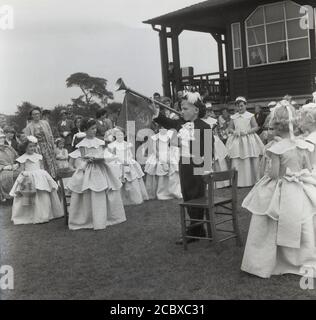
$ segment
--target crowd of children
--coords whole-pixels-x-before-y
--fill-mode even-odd
[[[217,119],[210,105],[206,105],[204,114],[198,108],[201,102],[197,96],[192,103],[187,97],[186,104],[197,106],[198,117],[193,121],[185,124],[185,120],[165,116],[158,116],[159,131],[151,136],[148,141],[148,157],[142,167],[134,157],[132,151],[133,145],[125,139],[125,134],[122,128],[116,127],[107,131],[103,139],[97,138],[98,122],[93,119],[82,119],[73,143],[75,150],[68,154],[63,137],[56,140],[55,156],[59,170],[69,170],[73,172],[72,176],[63,182],[70,195],[69,218],[69,230],[86,229],[100,230],[126,220],[124,206],[140,204],[149,199],[167,200],[172,199],[180,199],[188,191],[184,181],[180,182],[180,176],[185,168],[179,159],[184,156],[178,144],[179,137],[184,141],[183,130],[190,132],[189,123],[202,128],[211,128],[214,134],[213,145],[213,171],[224,171],[234,167],[238,172],[238,187],[253,187],[241,204],[252,213],[252,217],[242,264],[242,270],[263,277],[279,274],[289,273],[300,274],[303,266],[316,267],[316,250],[315,246],[316,226],[314,219],[316,212],[316,103],[309,103],[297,111],[288,99],[269,104],[270,112],[261,129],[261,136],[255,115],[247,111],[247,100],[243,97],[238,97],[235,102],[236,112],[229,118],[229,123],[224,119]],[[42,156],[37,153],[37,138],[28,135],[23,144],[23,153],[16,161],[20,167],[20,174],[16,180],[10,194],[14,198],[12,210],[12,220],[14,224],[42,223],[63,216],[63,209],[57,193],[58,186],[55,180],[43,169]],[[217,188],[227,187],[229,182],[217,183]]]

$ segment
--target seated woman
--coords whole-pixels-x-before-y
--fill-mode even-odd
[[[10,145],[5,145],[5,141],[6,137],[4,133],[0,133],[0,202],[4,202],[8,199],[12,198],[9,193],[18,175],[19,175],[18,164],[15,164],[15,161],[18,155],[14,149]]]

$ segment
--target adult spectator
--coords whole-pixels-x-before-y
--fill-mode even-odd
[[[222,109],[222,114],[219,116],[218,121],[218,135],[225,145],[226,144],[228,137],[228,129],[231,119],[230,114],[227,107]]]
[[[14,128],[10,126],[5,126],[3,130],[6,137],[5,142],[5,144],[10,146],[16,151],[18,151],[18,143],[16,139],[16,133]]]
[[[181,110],[181,104],[184,96],[184,92],[182,90],[177,92],[177,96],[176,100],[174,104],[174,108],[175,110],[180,112]]]
[[[82,116],[76,116],[74,122],[74,126],[72,130],[71,129],[72,141],[72,148],[73,150],[77,149],[74,147],[79,143],[77,135],[82,132],[80,128],[82,120]]]
[[[96,113],[97,127],[96,137],[102,140],[104,140],[104,138],[105,132],[113,128],[112,122],[111,120],[107,118],[108,114],[107,110],[103,109],[99,109]]]
[[[57,178],[57,165],[55,157],[55,151],[54,138],[49,124],[46,120],[41,120],[41,112],[40,108],[36,107],[31,110],[30,114],[31,118],[30,122],[27,126],[24,131],[27,136],[35,136],[38,140],[39,153],[43,156],[43,162],[44,168],[53,178]]]
[[[163,112],[165,116],[171,119],[178,119],[179,117],[175,113],[171,111],[166,108],[162,108],[164,109],[160,112]],[[160,102],[161,100],[161,104],[162,103],[170,108],[172,108],[172,102],[170,98],[168,97],[161,97]]]
[[[200,92],[201,99],[203,103],[206,103],[208,101],[209,97],[209,93],[207,89],[205,88],[203,89],[201,89]]]
[[[46,109],[42,111],[42,120],[44,120],[48,122],[49,123],[50,123],[50,119],[51,111]]]
[[[0,133],[0,201],[3,202],[11,198],[9,194],[10,190],[11,190],[16,179],[19,174],[18,165],[14,163],[18,156],[17,152],[10,146],[5,144],[6,137],[4,133]]]
[[[74,124],[72,120],[68,119],[68,114],[66,110],[62,110],[60,114],[61,115],[61,119],[58,123],[57,128],[59,134],[65,141],[65,148],[69,151],[67,152],[71,152],[72,148],[71,146],[72,142],[72,137],[71,132],[74,126]]]
[[[161,97],[162,96],[158,93],[156,91],[153,95],[153,99],[159,101],[160,101]]]
[[[271,123],[272,113],[277,104],[277,102],[276,101],[272,101],[268,104],[269,112],[266,118],[262,129],[263,129],[261,134],[260,137],[264,144],[267,144],[271,138],[271,137],[273,133],[273,128],[271,127]]]
[[[265,122],[266,116],[263,111],[261,107],[262,106],[256,105],[255,108],[255,112],[254,116],[259,128],[259,130],[257,132],[258,136],[259,135],[262,133],[264,124]]]
[[[17,135],[17,140],[18,144],[17,151],[19,156],[23,155],[25,150],[24,149],[25,142],[27,142],[27,137],[25,133],[23,132]]]

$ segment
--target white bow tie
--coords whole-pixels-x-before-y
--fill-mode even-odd
[[[192,122],[188,122],[186,123],[185,123],[182,127],[189,130],[194,130],[194,123]]]

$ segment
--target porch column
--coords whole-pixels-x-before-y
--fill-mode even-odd
[[[181,71],[180,62],[179,43],[179,36],[182,31],[181,29],[176,28],[172,28],[171,32],[172,46],[173,61],[174,67],[174,83],[176,91],[182,90],[181,85]]]
[[[224,76],[224,65],[223,48],[223,44],[222,35],[218,33],[211,33],[212,37],[214,38],[217,43],[218,53],[218,58],[219,68],[220,78],[223,78]],[[225,84],[223,80],[220,80],[219,91],[220,98],[220,102],[223,103],[225,101],[226,91],[226,82]]]
[[[309,30],[310,34],[310,44],[311,52],[312,70],[312,77],[311,81],[312,91],[315,91],[316,89],[316,34],[315,30],[316,26],[314,26],[314,29],[311,29]],[[315,20],[316,22],[316,18],[315,16]],[[315,13],[316,15],[316,10]]]
[[[162,75],[162,79],[163,95],[166,96],[171,97],[170,82],[169,83],[168,70],[168,66],[169,60],[168,55],[168,51],[167,36],[166,27],[162,27],[160,32],[159,33],[160,47],[161,67]]]
[[[224,73],[224,65],[223,54],[222,41],[223,40],[219,39],[219,41],[217,41],[218,51],[219,68],[219,71],[221,74]],[[219,37],[220,38],[220,35]]]

